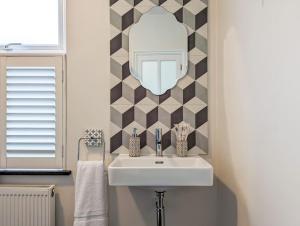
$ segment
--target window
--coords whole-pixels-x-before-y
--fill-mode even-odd
[[[150,52],[146,53],[142,52],[140,53],[135,53],[135,58],[137,65],[138,76],[140,74],[140,80],[143,86],[147,87],[153,93],[159,95],[176,85],[177,79],[181,77],[182,71],[182,67],[181,63],[182,55],[180,52]]]
[[[0,122],[1,168],[63,168],[62,156],[63,152],[63,88],[63,57],[0,57]]]
[[[64,8],[65,0],[0,0],[0,8],[2,9],[0,15],[0,51],[5,53],[10,52],[29,52],[42,51],[55,52],[64,51],[65,47],[65,30],[64,28],[65,24],[64,15],[65,17]]]

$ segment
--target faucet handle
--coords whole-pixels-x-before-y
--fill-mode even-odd
[[[156,134],[156,141],[157,143],[161,143],[162,137],[162,129],[160,128],[156,128],[155,132]]]

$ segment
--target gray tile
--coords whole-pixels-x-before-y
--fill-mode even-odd
[[[200,34],[196,33],[195,34],[195,46],[200,50],[206,54],[208,54],[208,50],[207,47],[208,49],[207,39],[201,36]]]
[[[128,51],[129,51],[129,37],[123,33],[122,34],[122,48]]]
[[[137,23],[142,15],[142,13],[135,9],[134,10],[134,23]]]
[[[164,109],[165,108],[159,107],[158,110],[158,118],[159,122],[163,123],[166,126],[170,128],[171,128],[171,114]]]
[[[209,146],[208,145],[208,140],[205,136],[200,133],[201,132],[196,131],[196,146],[200,148],[206,153],[208,153]]]
[[[117,28],[121,31],[122,29],[122,18],[119,14],[114,11],[115,10],[110,9],[110,22],[113,26]]]
[[[195,30],[195,15],[191,13],[191,12],[184,8],[183,9],[183,23],[190,27],[191,29]]]
[[[194,83],[196,84],[195,90],[196,92],[196,96],[200,99],[207,104],[208,104],[208,90],[200,84],[198,82]]]
[[[133,89],[125,83],[123,81],[122,93],[123,97],[125,97],[130,103],[134,104],[134,89]]]
[[[111,58],[110,61],[110,67],[111,73],[117,77],[121,80],[122,80],[122,64],[121,66],[118,62]]]
[[[118,127],[122,128],[122,113],[118,111],[113,107],[111,105],[110,110],[110,116],[111,122],[112,122],[118,126]]]

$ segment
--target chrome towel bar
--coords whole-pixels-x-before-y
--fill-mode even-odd
[[[85,141],[85,144],[89,147],[103,147],[103,155],[102,153],[103,162],[105,162],[105,142],[104,135],[102,130],[97,130],[96,132],[97,136],[93,136],[94,132],[94,130],[86,130],[86,136],[84,137],[80,137],[78,140],[77,157],[78,162],[80,159],[80,154],[81,150],[80,149],[82,140],[83,141]]]

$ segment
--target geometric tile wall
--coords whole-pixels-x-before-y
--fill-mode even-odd
[[[165,153],[175,153],[175,135],[172,129],[176,123],[184,121],[189,123],[194,129],[188,138],[188,142],[189,154],[208,154],[208,99],[207,82],[208,78],[207,69],[207,14],[208,0],[110,0],[110,20],[111,30],[110,51],[111,93],[110,100],[111,104],[110,108],[111,122],[110,151],[116,153],[124,153],[128,152],[129,139],[133,128],[137,128],[141,141],[141,147],[144,154],[155,152],[155,143],[154,134],[155,128],[162,128],[163,134],[162,146]],[[188,36],[189,66],[187,75],[179,81],[175,87],[164,94],[159,96],[154,95],[149,91],[142,87],[138,80],[130,75],[129,67],[128,44],[128,33],[131,26],[138,21],[141,15],[156,5],[160,5],[170,12],[174,14],[178,21],[184,24],[188,30]]]

